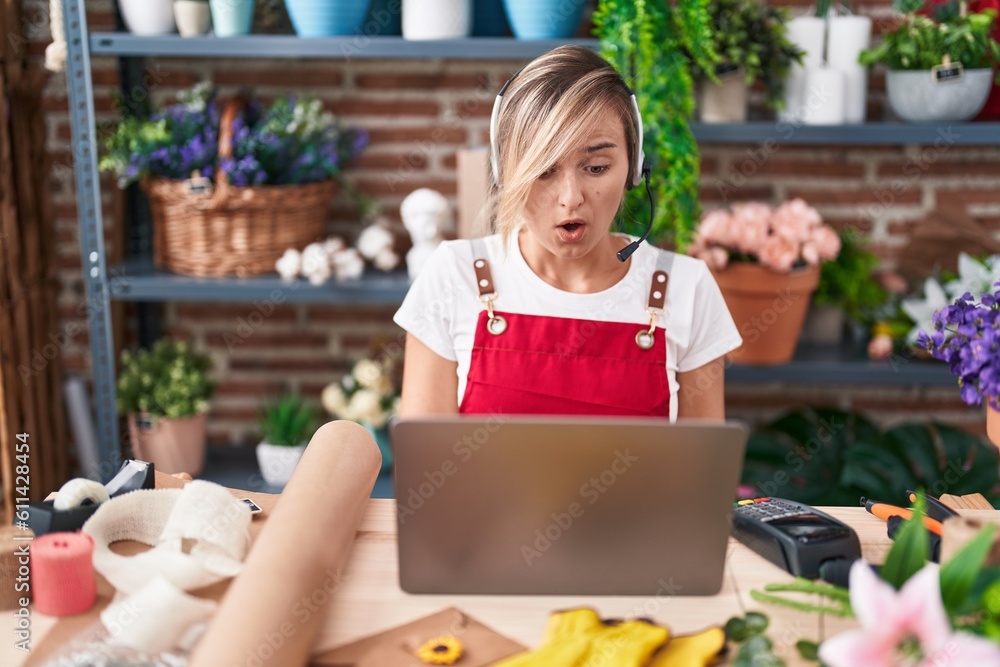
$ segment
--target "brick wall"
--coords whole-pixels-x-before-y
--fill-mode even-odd
[[[308,89],[348,123],[361,125],[371,133],[372,144],[349,176],[362,191],[378,196],[397,225],[399,201],[414,188],[427,186],[454,197],[456,149],[485,143],[493,94],[519,63],[507,61],[272,61],[151,59],[147,61],[147,86],[154,101],[164,101],[198,80],[211,77],[226,92],[251,83],[264,96]],[[721,203],[724,184],[732,199],[753,198],[775,201],[794,196],[804,196],[838,227],[857,226],[871,232],[875,247],[888,267],[894,263],[914,222],[931,209],[942,191],[960,192],[974,217],[993,231],[1000,230],[1000,147],[951,147],[931,153],[925,148],[796,146],[782,145],[761,159],[759,147],[748,145],[704,146],[702,192],[707,205]],[[221,383],[210,419],[210,438],[217,443],[255,443],[254,423],[261,397],[287,384],[314,396],[354,360],[368,353],[372,343],[401,341],[400,332],[391,322],[392,308],[306,305],[169,303],[161,306],[164,333],[191,339],[214,355]],[[981,431],[982,414],[961,404],[957,390],[910,387],[895,390],[813,386],[731,386],[727,393],[731,414],[752,419],[768,417],[790,405],[823,404],[866,409],[882,422],[933,414]],[[64,327],[71,323],[85,324],[68,120],[64,77],[54,75],[47,90],[48,149],[53,161],[51,182],[62,285],[59,299]],[[118,89],[117,61],[97,57],[93,61],[96,106],[100,123],[114,120],[112,96]],[[103,196],[109,256],[113,262],[122,252],[121,198],[110,179],[104,178]],[[28,49],[40,57],[47,42],[47,1],[24,0]],[[85,329],[63,349],[66,367],[86,373],[90,359]],[[337,198],[331,216],[331,233],[353,234],[358,228],[346,199]],[[110,0],[88,2],[90,29],[107,31],[115,24]],[[884,116],[884,77],[876,73],[871,80],[870,119]],[[122,345],[133,340],[133,306],[116,303],[115,316],[124,331]],[[890,12],[885,3],[859,6],[861,12],[875,16],[877,32]],[[137,99],[147,93],[141,89],[129,93]],[[812,0],[793,0],[794,5],[810,5]],[[914,177],[912,164],[924,165]]]

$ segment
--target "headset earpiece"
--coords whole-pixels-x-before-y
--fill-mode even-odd
[[[650,165],[646,162],[643,147],[643,124],[637,101],[634,92],[630,90],[630,98],[636,136],[633,152],[634,161],[630,168],[630,182],[626,182],[626,189],[629,190],[642,183],[643,179],[648,179],[651,169]],[[511,83],[523,69],[523,66],[506,81],[496,96],[490,118],[490,170],[495,183],[499,184],[499,148],[497,136],[498,128],[498,121],[504,95]]]

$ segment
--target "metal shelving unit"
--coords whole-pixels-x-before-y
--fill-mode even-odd
[[[339,37],[304,39],[293,36],[257,35],[229,38],[164,36],[146,37],[123,33],[88,33],[84,0],[63,0],[68,53],[66,72],[80,228],[80,248],[88,306],[88,316],[100,459],[111,476],[120,461],[118,424],[115,406],[115,374],[109,305],[111,299],[144,303],[163,301],[249,301],[268,298],[278,289],[290,302],[348,304],[395,304],[401,301],[409,284],[403,273],[364,277],[360,281],[314,287],[301,280],[291,284],[283,283],[275,275],[246,279],[197,279],[155,270],[149,257],[134,257],[108,271],[105,254],[97,161],[96,130],[90,55],[116,56],[128,59],[147,56],[192,58],[318,58],[343,60],[381,58],[525,60],[545,52],[566,40],[523,41],[509,38],[483,38],[413,42],[397,37]],[[695,135],[701,142],[872,145],[927,144],[943,141],[953,144],[1000,144],[1000,123],[933,125],[874,123],[852,126],[814,127],[775,122],[692,126]],[[952,384],[952,379],[943,366],[918,362],[903,364],[895,371],[840,350],[801,351],[796,361],[785,366],[760,368],[732,366],[726,376],[733,382],[813,382],[879,384]],[[570,41],[596,49],[597,40],[582,39]]]

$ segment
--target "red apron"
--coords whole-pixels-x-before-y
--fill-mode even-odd
[[[667,281],[666,262],[661,262],[651,281],[649,305],[650,327],[638,324],[531,315],[494,311],[492,302],[497,296],[483,248],[477,248],[477,257],[474,262],[480,298],[488,307],[479,315],[465,392],[459,409],[462,414],[519,414],[669,416],[670,390],[666,370],[667,356],[665,328],[655,326],[656,317],[663,311]]]

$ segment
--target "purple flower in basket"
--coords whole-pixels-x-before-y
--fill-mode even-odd
[[[980,405],[985,397],[992,408],[1000,410],[1000,292],[981,294],[978,302],[971,293],[966,293],[952,304],[936,312],[933,319],[934,331],[930,333],[922,331],[918,335],[917,344],[930,352],[933,357],[945,361],[953,374],[957,376],[963,401],[970,405]],[[1000,289],[1000,281],[993,286]]]
[[[100,168],[116,171],[121,187],[149,176],[170,179],[187,179],[193,174],[213,176],[223,172],[234,186],[299,184],[327,180],[338,176],[346,163],[368,145],[368,135],[362,130],[344,127],[315,100],[304,100],[293,96],[277,100],[267,108],[257,98],[251,98],[233,122],[231,138],[232,158],[222,160],[218,151],[220,117],[219,106],[210,87],[201,85],[180,95],[181,102],[164,108],[149,119],[126,118],[105,142],[107,151]]]

